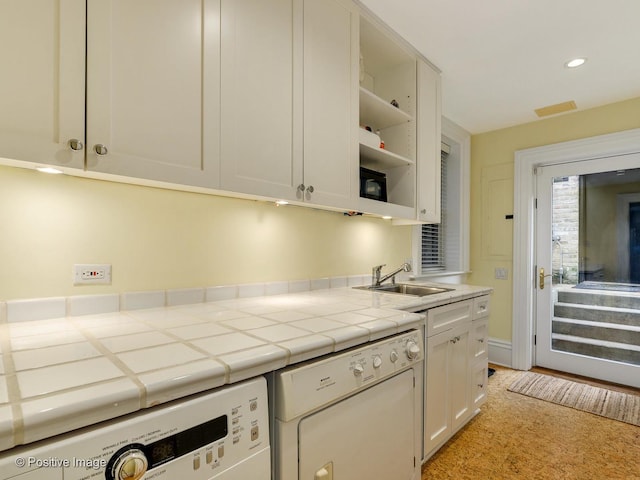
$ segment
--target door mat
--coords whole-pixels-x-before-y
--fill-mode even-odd
[[[610,390],[546,375],[529,372],[523,372],[507,389],[512,392],[584,411],[634,425],[640,426],[640,396]]]

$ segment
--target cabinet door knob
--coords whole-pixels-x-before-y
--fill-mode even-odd
[[[309,188],[308,186],[306,190],[307,192],[308,193],[312,193],[314,192],[314,188],[313,186],[309,186]]]
[[[108,152],[108,150],[106,146],[102,144],[98,144],[94,145],[94,150],[96,154],[102,156],[107,154]]]
[[[75,151],[79,151],[83,149],[84,147],[83,143],[79,140],[74,138],[75,139],[70,139],[68,143],[70,148]]]
[[[421,209],[420,213],[422,214],[426,214],[427,213],[426,209]]]
[[[297,191],[303,192],[305,189],[306,188],[304,184],[299,184],[297,188],[299,190]]]

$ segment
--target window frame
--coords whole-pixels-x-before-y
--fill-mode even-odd
[[[447,191],[453,188],[457,190],[455,197],[449,197],[447,202],[449,211],[447,215],[449,219],[448,231],[449,235],[453,234],[458,243],[458,248],[445,259],[445,270],[431,271],[422,271],[422,223],[413,227],[412,238],[412,255],[414,266],[414,279],[443,280],[454,281],[460,281],[459,277],[470,272],[470,156],[471,134],[443,116],[442,121],[442,141],[451,147],[451,151],[447,160],[456,163],[455,167],[449,170]],[[456,209],[456,214],[451,213],[451,209]]]

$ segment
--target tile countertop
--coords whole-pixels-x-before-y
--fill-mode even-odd
[[[269,372],[299,362],[348,348],[420,326],[425,317],[412,312],[490,293],[492,289],[463,285],[446,285],[454,291],[421,297],[339,288],[155,308],[0,324],[0,450],[42,439],[182,397]]]

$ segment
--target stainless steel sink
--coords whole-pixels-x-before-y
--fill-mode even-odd
[[[406,284],[388,284],[375,287],[376,286],[364,286],[352,287],[356,289],[375,291],[383,293],[393,293],[417,296],[424,296],[442,293],[454,290],[450,288],[435,287]]]

